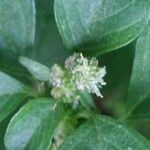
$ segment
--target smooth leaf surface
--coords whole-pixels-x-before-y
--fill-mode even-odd
[[[33,48],[35,29],[35,11],[34,0],[26,0],[22,1],[18,0],[0,0],[0,50],[9,50],[8,54],[10,51],[10,50],[18,54],[24,54],[29,53],[27,52],[31,50],[32,46]]]
[[[121,150],[149,150],[150,148],[150,144],[148,140],[144,138],[144,137],[134,130],[131,129],[108,117],[102,116],[95,116],[95,117],[86,123],[82,126],[71,136],[70,136],[60,148],[60,150],[65,150],[69,149],[74,150]]]
[[[148,17],[148,5],[150,4],[149,0],[106,0],[108,1],[100,0],[55,0],[55,6],[54,4],[55,12],[55,17],[59,31],[67,48],[72,49],[77,49],[87,53],[91,55],[98,55],[102,53],[116,49],[125,45],[134,40],[141,32],[144,28],[147,23]]]
[[[54,99],[39,98],[32,101],[26,104],[12,119],[9,125],[8,126],[5,137],[5,145],[7,150],[25,150],[23,149],[30,150],[45,150],[49,149],[51,142],[53,136],[56,129],[57,128],[61,118],[62,113],[62,109],[60,105],[58,103],[56,106],[56,101],[52,100]]]
[[[28,95],[27,94],[27,87],[26,87],[21,83],[13,78],[2,72],[0,72],[0,121],[1,121],[8,115],[16,109],[22,101],[24,96]]]
[[[138,119],[145,119],[149,118],[150,120],[150,114],[149,110],[150,102],[150,62],[150,22],[147,27],[137,41],[135,52],[135,57],[133,67],[130,84],[129,90],[129,94],[127,102],[127,108],[128,112],[126,117]]]
[[[37,79],[43,81],[48,81],[50,77],[50,69],[47,67],[38,62],[28,58],[24,57],[20,57],[19,60],[20,63],[29,70],[30,73]]]

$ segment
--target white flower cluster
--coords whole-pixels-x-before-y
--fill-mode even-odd
[[[55,64],[56,65],[52,66],[50,76],[50,82],[53,88],[52,89],[51,93],[54,98],[59,98],[64,96],[65,97],[71,101],[71,99],[77,99],[80,97],[78,96],[77,95],[77,91],[82,90],[82,91],[86,91],[90,93],[94,93],[98,96],[102,98],[103,97],[100,91],[100,87],[101,89],[103,85],[106,85],[106,83],[103,78],[106,74],[106,68],[104,67],[102,68],[98,66],[98,60],[95,58],[88,59],[82,56],[84,55],[76,53],[75,54],[66,59],[64,67],[59,66],[61,65]]]

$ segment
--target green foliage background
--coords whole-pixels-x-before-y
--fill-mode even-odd
[[[3,73],[0,72],[0,85],[10,85],[3,93],[2,88],[0,88],[0,111],[4,112],[4,115],[0,112],[0,149],[4,149],[4,135],[8,124],[13,115],[21,108],[22,112],[15,117],[15,121],[21,116],[26,113],[24,112],[34,105],[34,101],[31,100],[31,105],[26,105],[22,109],[22,106],[32,99],[34,94],[36,95],[36,91],[32,91],[35,80],[25,68],[19,63],[17,59],[20,55],[29,57],[45,65],[50,68],[55,62],[63,62],[69,55],[73,54],[73,49],[78,52],[80,48],[85,55],[91,55],[98,56],[101,65],[107,67],[107,74],[106,78],[107,86],[101,89],[105,99],[101,100],[94,97],[95,102],[99,109],[101,114],[111,116],[127,125],[136,129],[145,137],[150,141],[150,68],[150,23],[146,25],[147,20],[146,17],[148,13],[146,10],[150,5],[149,0],[136,0],[134,9],[132,11],[136,13],[131,18],[139,21],[135,31],[133,26],[129,29],[116,34],[110,35],[102,32],[100,28],[96,30],[94,24],[92,27],[86,26],[88,30],[95,31],[86,39],[82,39],[85,35],[82,23],[80,22],[77,27],[71,26],[75,20],[81,21],[82,19],[74,12],[74,6],[75,0],[70,3],[72,11],[72,15],[66,7],[66,10],[70,20],[70,25],[72,29],[72,34],[76,37],[73,41],[67,27],[63,30],[60,26],[64,23],[61,18],[64,12],[58,7],[55,12],[55,13],[60,12],[60,15],[54,14],[54,1],[52,0],[35,0],[36,11],[35,42],[33,40],[34,33],[30,32],[24,33],[24,34],[19,31],[23,30],[22,18],[18,15],[20,29],[12,26],[19,36],[12,40],[10,45],[5,45],[2,32],[0,25],[0,71],[6,73],[4,82]],[[7,149],[15,149],[12,139],[18,138],[18,132],[20,124],[16,124],[12,121],[7,128],[10,132],[8,132],[5,137],[7,140],[5,144],[8,145]],[[118,24],[112,21],[116,18],[113,18],[106,23],[96,22],[100,27],[112,31],[129,22],[130,24],[130,20],[126,21],[124,17],[121,14],[118,18]],[[91,121],[87,122],[85,126],[81,127],[60,149],[66,149],[72,141],[76,141],[78,136],[82,138],[81,132],[88,132],[84,129],[94,124],[99,125],[95,118]],[[98,118],[99,122],[104,122],[104,126],[95,130],[95,126],[90,130],[103,134],[104,138],[107,132],[113,133],[113,131],[102,132],[106,121],[111,123],[105,127],[110,128],[112,122],[114,129],[112,130],[117,130],[118,123],[114,122],[109,118]],[[51,116],[51,111],[47,106],[47,102],[51,106],[53,102],[49,102],[47,99],[43,99],[43,104],[41,104],[39,99],[35,102],[38,107],[43,106],[43,109],[47,108],[48,112],[40,110],[41,114],[49,116],[49,119],[53,118],[55,116]],[[34,144],[43,137],[39,138],[41,131],[39,130],[32,139],[26,149],[37,149],[38,145]],[[53,112],[57,119],[52,126],[42,123],[40,124],[40,128],[44,127],[49,130],[49,136],[51,131],[58,123],[61,112],[57,111],[57,113]],[[144,149],[148,148],[149,144],[146,145],[145,139],[140,140],[140,135],[133,132],[134,136],[130,135],[130,138],[138,137],[137,140],[141,141],[141,144],[132,146],[140,150],[142,145]],[[30,28],[30,30],[34,32],[32,25],[34,19],[30,18],[26,14],[26,18],[31,24],[26,24],[26,28]],[[67,3],[69,0],[59,1],[61,0],[55,0],[55,2],[58,6],[65,5],[64,1]],[[94,134],[90,136],[88,140],[94,143],[91,139],[96,140]],[[92,43],[88,42],[89,38],[91,41],[95,40],[96,49],[94,47]],[[43,145],[41,144],[41,148],[46,146],[49,141],[43,141]],[[81,147],[78,149],[86,149],[85,143],[81,143]],[[125,134],[129,132],[128,130],[124,131],[121,127],[120,133]],[[96,32],[106,35],[97,38]],[[0,1],[3,5],[7,6],[7,0]],[[15,0],[16,6],[14,2],[12,7],[18,6],[18,10],[20,8],[17,4],[17,0]],[[1,23],[6,22],[11,24],[8,19],[7,21],[0,19]],[[9,34],[10,30],[6,25],[5,29]],[[33,107],[33,117],[37,113]],[[124,41],[122,37],[127,37],[128,42]],[[2,104],[2,100],[9,102],[4,105]],[[130,6],[126,15],[131,13]],[[129,1],[122,1],[121,5],[123,5]],[[113,44],[119,39],[119,44],[117,45]],[[66,45],[70,50],[66,50],[63,40]],[[11,52],[12,48],[14,50],[20,50],[16,52]],[[41,120],[35,117],[35,122]],[[7,9],[0,6],[0,10]],[[22,10],[27,4],[22,5]],[[11,38],[14,33],[11,35],[6,35]],[[113,144],[116,142],[109,139]],[[31,8],[30,14],[34,12]],[[57,24],[56,26],[55,16],[57,19]],[[73,144],[76,150],[76,143]],[[27,39],[26,34],[30,34]],[[8,108],[13,108],[10,112]],[[14,130],[9,130],[13,126]],[[131,31],[135,34],[130,35]],[[75,35],[81,33],[81,36]],[[30,118],[24,121],[30,121]],[[47,121],[51,121],[45,118],[43,118]],[[82,0],[81,4],[86,1]],[[99,143],[98,147],[103,144]],[[114,41],[110,40],[114,37]],[[42,131],[46,134],[46,130]],[[50,135],[48,139],[52,139]],[[97,138],[101,140],[101,136]],[[110,23],[111,26],[106,26]],[[7,104],[7,109],[4,108]],[[14,86],[14,85],[16,85],[16,91]],[[116,136],[112,134],[111,137]],[[144,9],[141,8],[145,5]],[[22,141],[20,141],[21,147]],[[106,150],[109,147],[105,147]],[[33,42],[34,45],[32,49]],[[32,23],[29,20],[33,21]]]

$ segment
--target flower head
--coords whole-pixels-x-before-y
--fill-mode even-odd
[[[103,78],[106,74],[106,69],[105,67],[101,68],[98,65],[98,60],[95,58],[90,59],[84,58],[82,54],[74,54],[74,55],[68,58],[65,63],[65,67],[69,69],[72,73],[72,77],[74,82],[75,83],[78,90],[85,90],[89,92],[90,93],[94,93],[98,96],[103,97],[101,93],[100,92],[99,88],[101,88],[103,87],[101,86],[106,84],[106,82],[104,82]]]
[[[98,60],[94,57],[90,59],[83,57],[83,55],[81,54],[75,53],[75,54],[66,59],[65,64],[63,68],[58,65],[54,65],[51,70],[50,79],[50,81],[53,87],[54,88],[58,87],[61,88],[61,93],[63,93],[63,95],[69,99],[77,99],[77,97],[80,97],[75,93],[80,90],[95,94],[100,97],[103,97],[100,91],[100,87],[101,89],[103,85],[106,85],[106,83],[103,78],[106,74],[106,69],[107,68],[103,67],[102,68],[98,66]]]

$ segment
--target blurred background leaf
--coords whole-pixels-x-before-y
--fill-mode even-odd
[[[31,52],[32,47],[33,49],[35,30],[35,9],[34,0],[18,1],[20,0],[13,0],[13,4],[11,0],[0,0],[0,53],[2,50],[6,53],[11,53],[12,55],[12,52],[19,55],[21,54],[23,55]]]
[[[10,120],[13,115],[12,114],[10,115],[2,121],[0,123],[0,150],[6,150],[4,144],[4,137],[7,126],[10,121]]]
[[[105,80],[107,83],[105,87],[103,87],[102,92],[102,93],[104,97],[103,99],[97,99],[96,97],[96,102],[100,109],[101,109],[102,113],[108,115],[112,116],[116,118],[120,118],[125,112],[125,103],[127,96],[129,81],[131,73],[132,66],[133,62],[134,54],[135,41],[130,44],[122,48],[115,51],[110,52],[112,53],[107,53],[103,55],[102,55],[98,58],[101,66],[106,66],[107,73],[106,76]]]
[[[36,35],[34,51],[33,58],[42,63],[48,66],[50,66],[55,63],[57,62],[61,62],[72,52],[70,52],[66,50],[63,43],[58,31],[55,21],[53,13],[53,5],[54,1],[52,0],[46,1],[48,0],[37,0],[36,3],[36,21],[37,19],[36,28]]]
[[[24,55],[29,56],[33,50],[35,30],[35,7],[34,0],[18,1],[20,0],[13,0],[13,2],[10,0],[0,0],[0,70],[20,79],[24,82],[30,83],[28,82],[30,81],[26,78],[27,72],[23,70],[23,67],[19,64],[17,59],[19,55]]]
[[[148,106],[150,106],[150,22],[147,27],[144,31],[140,36],[136,44],[134,61],[131,78],[129,90],[129,94],[127,102],[127,115],[125,116],[126,118],[135,119],[150,119],[150,111]]]

